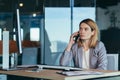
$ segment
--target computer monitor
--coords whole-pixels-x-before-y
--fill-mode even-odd
[[[22,44],[21,33],[20,20],[20,14],[19,9],[16,9],[16,17],[17,21],[16,30],[16,40],[18,48],[18,53],[21,54],[22,54]]]
[[[15,19],[16,24],[15,25],[16,27],[15,32],[16,38],[16,42],[18,49],[19,50],[15,53],[11,54],[11,58],[10,59],[12,60],[9,61],[9,53],[4,55],[3,59],[4,67],[3,65],[3,70],[15,70],[20,68],[17,68],[17,66],[18,58],[16,57],[18,57],[17,54],[22,54],[22,44],[21,33],[20,22],[20,18],[19,9],[16,9],[16,14],[15,12],[16,15],[14,21]],[[5,59],[6,57],[7,54],[7,59]],[[10,66],[9,64],[10,62]],[[13,33],[14,35],[14,32]],[[11,34],[12,34],[12,33],[11,32]],[[3,52],[3,54],[4,54],[4,53]],[[7,65],[7,66],[6,67],[6,65]]]

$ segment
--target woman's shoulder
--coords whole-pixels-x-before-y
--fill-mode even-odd
[[[97,43],[99,46],[103,46],[104,44],[102,41],[98,41]]]
[[[94,48],[99,49],[100,49],[106,46],[104,44],[102,41],[98,41],[96,47]]]

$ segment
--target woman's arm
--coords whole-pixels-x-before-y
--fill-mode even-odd
[[[74,36],[77,36],[78,35],[78,31],[74,33],[70,36],[70,38],[69,42],[67,46],[60,59],[60,65],[65,66],[69,65],[69,64],[71,61],[73,56],[72,47],[75,42],[74,40]]]
[[[106,49],[103,43],[101,41],[100,43],[100,47],[98,53],[98,68],[96,69],[107,70],[107,56]]]
[[[68,51],[64,51],[64,52],[60,58],[60,65],[63,66],[68,66],[72,59],[72,52]]]

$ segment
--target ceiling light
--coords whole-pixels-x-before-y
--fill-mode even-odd
[[[23,3],[19,3],[19,6],[22,7],[23,7]]]

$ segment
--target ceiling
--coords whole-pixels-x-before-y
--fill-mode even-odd
[[[69,3],[70,0],[0,0],[0,12],[12,12],[17,8],[19,7],[20,8],[21,12],[31,12],[36,11],[43,12],[43,5],[47,6],[48,8],[49,6],[52,7],[50,6],[55,7],[69,7],[70,4]],[[96,5],[97,7],[106,8],[108,6],[117,5],[120,0],[96,0]],[[76,7],[80,6],[78,7],[83,6],[94,6],[95,0],[74,0],[74,6]],[[18,6],[19,3],[23,3],[24,5],[25,6],[21,7]]]
[[[118,4],[120,1],[120,0],[97,0],[96,3],[97,7],[106,8],[109,6],[111,6],[118,5]]]
[[[43,0],[0,0],[0,12],[13,12],[13,11],[17,9],[15,8],[19,8],[21,11],[22,12],[29,12],[38,11],[42,11],[43,9]],[[24,4],[23,7],[19,7],[19,3],[23,3]]]

